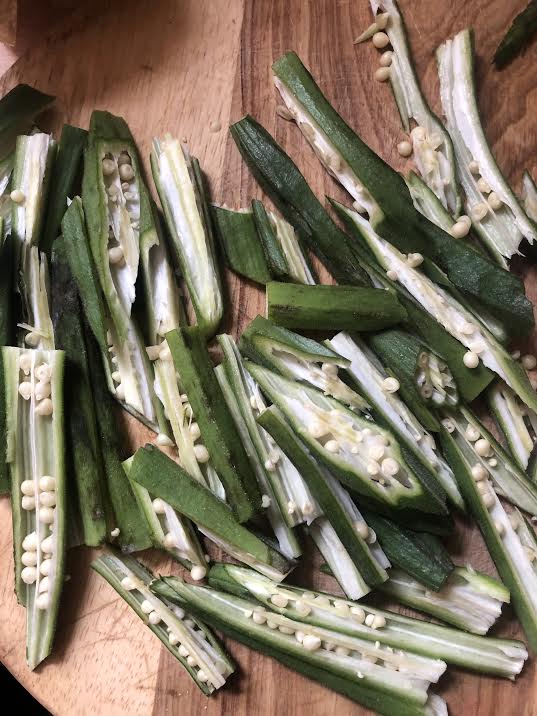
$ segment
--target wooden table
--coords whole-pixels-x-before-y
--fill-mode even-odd
[[[409,167],[395,152],[402,135],[390,88],[375,83],[372,76],[378,59],[372,44],[353,46],[352,41],[372,20],[367,0],[161,0],[157,2],[133,1],[85,5],[49,38],[20,58],[0,81],[1,94],[22,80],[58,96],[55,110],[46,119],[55,130],[65,121],[87,127],[92,108],[106,109],[126,117],[146,159],[152,135],[169,131],[187,139],[209,176],[214,199],[238,207],[260,193],[226,131],[228,124],[248,112],[260,120],[295,159],[316,192],[348,200],[321,167],[295,127],[274,115],[278,99],[271,80],[270,64],[283,50],[296,49],[338,110],[374,149],[400,170]],[[16,605],[13,590],[9,500],[0,498],[0,660],[50,711],[61,716],[174,714],[323,715],[337,712],[339,716],[363,713],[360,707],[234,643],[227,643],[240,665],[240,672],[222,693],[208,700],[200,694],[175,661],[106,583],[88,569],[93,553],[78,548],[69,555],[68,573],[72,576],[65,589],[56,648],[51,658],[33,674],[26,669],[24,654],[24,610]],[[523,8],[526,0],[452,0],[447,4],[424,0],[401,0],[419,73],[432,104],[438,109],[434,50],[441,40],[470,24],[476,29],[479,99],[487,135],[502,168],[518,189],[523,168],[535,169],[535,112],[537,105],[535,46],[500,74],[489,65],[492,53],[513,14]],[[454,714],[518,716],[536,715],[533,660],[515,685],[451,670],[438,687]],[[229,275],[230,302],[225,328],[236,334],[264,307],[262,292]],[[458,561],[495,573],[478,533],[464,525],[451,546]],[[497,631],[502,635],[521,636],[517,624],[507,615]],[[166,573],[179,568],[151,553],[148,564]],[[312,582],[307,569],[300,568],[300,580]],[[220,121],[223,130],[211,133],[211,122]],[[535,281],[528,279],[532,294]]]

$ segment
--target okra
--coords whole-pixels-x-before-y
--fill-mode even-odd
[[[208,696],[224,685],[227,679],[235,670],[235,664],[226,653],[221,644],[206,625],[163,597],[156,596],[150,589],[150,584],[154,578],[152,573],[141,564],[131,557],[121,556],[115,553],[106,553],[92,562],[92,568],[106,580],[184,668],[201,691]]]
[[[253,199],[252,204],[252,212],[258,234],[262,244],[268,266],[274,279],[283,280],[304,284],[317,284],[317,278],[301,239],[291,224],[272,211],[267,212],[261,201]]]
[[[52,320],[57,346],[65,352],[65,394],[77,397],[68,401],[66,408],[66,426],[67,462],[70,478],[67,489],[70,506],[74,507],[68,529],[72,533],[77,514],[82,543],[88,546],[97,546],[105,540],[106,534],[105,506],[106,494],[104,470],[98,436],[85,337],[85,328],[81,313],[77,289],[66,259],[65,239],[60,237],[54,241],[52,260]]]
[[[386,13],[388,20],[385,30],[391,46],[390,53],[389,77],[403,127],[410,137],[414,162],[424,180],[438,196],[443,205],[456,215],[460,212],[461,201],[457,179],[454,153],[451,139],[441,121],[431,110],[422,92],[412,60],[403,19],[395,0],[369,0],[374,14]],[[411,132],[411,120],[416,124]]]
[[[411,576],[396,568],[390,571],[390,579],[382,585],[382,591],[406,606],[434,617],[459,629],[479,635],[484,635],[492,628],[500,616],[503,604],[510,602],[510,592],[501,582],[475,570],[469,564],[465,567],[455,567],[439,591],[433,592]]]
[[[231,555],[276,580],[281,581],[294,565],[237,521],[230,507],[187,473],[171,459],[152,445],[146,445],[135,453],[129,472],[129,478],[146,488],[150,494],[160,498],[197,525],[201,532]]]
[[[378,330],[404,321],[407,313],[393,294],[373,288],[352,286],[306,285],[272,282],[267,285],[267,317],[275,323],[287,328],[321,330]]]
[[[537,223],[537,187],[530,173],[526,170],[523,175],[522,186],[522,192],[521,196],[525,212],[530,219],[535,223]]]
[[[467,28],[441,45],[437,51],[441,99],[447,127],[453,141],[460,181],[465,193],[465,208],[475,230],[492,255],[502,265],[515,254],[519,253],[519,245],[525,237],[532,244],[537,237],[537,230],[528,218],[498,167],[487,142],[479,117],[474,79],[474,55],[472,33]]]
[[[373,231],[370,224],[355,211],[339,206],[354,223],[360,236],[375,254],[376,258],[386,271],[391,273],[415,300],[468,350],[463,359],[467,367],[477,367],[481,362],[505,381],[530,408],[537,409],[537,398],[525,372],[505,348],[484,325],[477,322],[475,315],[471,313],[443,288],[430,280],[422,271],[410,265],[407,257]]]
[[[0,346],[11,344],[14,338],[14,290],[13,257],[14,241],[10,234],[0,241]],[[2,353],[0,350],[0,435],[6,435],[6,417],[5,384]],[[0,442],[0,495],[9,491],[9,472],[6,460],[6,440]],[[3,237],[3,222],[0,218],[0,237]],[[2,105],[0,100],[0,110]]]
[[[365,412],[369,406],[365,399],[349,387],[338,375],[338,370],[348,367],[349,361],[336,353],[327,346],[293,332],[280,326],[273,324],[262,316],[257,316],[247,327],[241,336],[240,347],[243,353],[252,360],[288,378],[307,383],[314,386],[359,412]]]
[[[393,434],[365,417],[360,417],[337,401],[313,388],[284,378],[258,365],[249,363],[247,368],[260,387],[281,410],[292,427],[308,447],[335,476],[354,492],[361,494],[378,505],[397,509],[410,508],[442,514],[446,512],[444,501],[445,494],[438,484],[423,484],[408,465]]]
[[[418,252],[435,262],[456,288],[477,299],[508,326],[513,335],[527,333],[533,325],[532,304],[525,298],[522,282],[514,276],[431,222],[414,208],[410,194],[402,177],[392,169],[359,138],[330,105],[296,54],[289,52],[277,60],[273,66],[278,88],[307,140],[328,159],[329,170],[351,194],[356,208],[367,213],[373,229],[380,236],[404,252]],[[401,233],[400,226],[405,226],[405,231]]]
[[[252,211],[246,210],[235,211],[224,207],[212,206],[212,213],[215,229],[215,233],[218,238],[228,266],[236,273],[258,284],[265,285],[271,280],[271,271],[265,257],[265,253],[258,234]]]
[[[272,406],[259,416],[258,421],[272,436],[281,449],[293,463],[304,479],[326,518],[330,523],[361,577],[363,584],[361,596],[388,578],[385,568],[390,565],[383,555],[378,559],[371,546],[375,542],[373,534],[346,492],[327,470],[322,468],[286,422],[279,410]]]
[[[479,419],[467,408],[462,406],[456,411],[443,411],[443,426],[450,434],[451,439],[456,445],[481,481],[491,479],[498,493],[505,497],[508,501],[533,515],[537,515],[537,486],[534,482],[530,481],[528,477]],[[455,465],[452,468],[455,473]]]
[[[523,405],[519,399],[508,386],[500,381],[490,389],[487,394],[489,406],[506,440],[511,453],[522,471],[526,471],[534,482],[537,478],[537,470],[534,455],[534,448],[537,437],[537,413]]]
[[[496,68],[501,70],[510,63],[513,58],[517,56],[537,31],[537,4],[536,0],[529,0],[528,4],[525,9],[516,16],[496,50],[493,59]]]
[[[61,232],[61,223],[69,202],[78,192],[81,179],[81,169],[84,150],[87,143],[88,131],[66,124],[64,124],[62,130],[51,172],[50,187],[42,235],[39,242],[41,250],[50,256],[54,242]]]
[[[179,374],[182,387],[187,395],[198,424],[204,445],[198,445],[196,451],[200,463],[210,459],[224,487],[227,499],[240,522],[244,522],[251,518],[261,505],[261,497],[253,471],[237,431],[214,372],[203,335],[197,327],[174,330],[167,334],[167,341],[175,367]]]
[[[237,565],[217,563],[209,571],[209,586],[246,598],[257,600],[268,612],[273,611],[291,619],[387,646],[457,665],[470,670],[513,679],[522,670],[527,653],[523,643],[514,640],[487,638],[466,634],[454,629],[407,617],[388,611],[342,599],[330,594],[306,590],[294,586],[277,584],[250,569]],[[462,569],[462,573],[476,580],[489,581],[510,595],[496,580]]]
[[[353,251],[349,239],[336,225],[313,193],[295,164],[265,129],[250,116],[246,117],[231,126],[230,131],[244,159],[264,191],[268,194],[284,217],[299,233],[311,251],[317,256],[330,272],[336,281],[342,284],[364,286],[369,285],[369,280]]]
[[[10,469],[15,571],[15,588],[19,602],[27,607],[27,663],[32,670],[51,653],[56,627],[61,590],[63,586],[66,533],[66,480],[64,460],[64,438],[63,383],[64,353],[60,351],[4,347],[3,354],[6,400],[6,458]]]
[[[256,389],[251,377],[244,367],[239,351],[231,336],[227,335],[219,335],[218,340],[224,354],[224,362],[215,369],[219,383],[256,475],[259,486],[263,493],[262,504],[265,508],[267,516],[278,542],[280,551],[289,559],[298,557],[301,553],[300,546],[291,528],[297,523],[293,518],[295,509],[289,515],[290,503],[280,474],[286,472],[286,466],[281,467],[282,456],[271,436],[256,423],[256,415],[259,411]],[[321,511],[312,498],[308,510],[308,520],[314,519]],[[304,492],[308,491],[305,484]]]
[[[221,284],[216,257],[211,224],[201,174],[197,160],[191,157],[186,146],[167,134],[163,139],[154,139],[151,160],[153,177],[163,207],[175,257],[187,285],[199,326],[203,333],[210,336],[214,334],[222,317],[223,307]]]
[[[477,471],[473,461],[463,450],[447,429],[442,434],[444,450],[453,467],[469,510],[478,525],[501,578],[510,592],[512,605],[517,616],[521,623],[531,649],[537,649],[537,574],[535,558],[537,553],[537,544],[532,525],[528,524],[516,508],[508,511],[499,499],[493,485],[489,480],[486,471]]]
[[[53,328],[50,313],[49,295],[50,291],[48,262],[45,254],[41,253],[37,247],[24,244],[20,249],[19,254],[23,268],[19,275],[19,289],[21,297],[24,322],[17,324],[22,333],[22,342],[31,348],[54,349],[55,345]]]
[[[151,588],[157,594],[188,609],[213,626],[235,639],[269,655],[327,686],[339,691],[360,703],[386,715],[397,713],[403,716],[434,716],[446,713],[443,707],[427,698],[428,685],[437,681],[447,666],[444,662],[414,655],[407,652],[398,653],[383,646],[314,625],[304,623],[264,609],[256,602],[212,589],[190,585],[175,577],[164,577],[152,583]]]

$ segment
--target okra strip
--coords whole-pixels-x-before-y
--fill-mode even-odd
[[[393,612],[339,598],[333,595],[284,584],[280,585],[245,567],[230,564],[216,563],[209,572],[209,586],[246,598],[254,598],[267,609],[292,619],[384,645],[391,648],[403,650],[463,667],[473,671],[514,679],[522,669],[528,654],[522,642],[513,640],[489,638],[467,634],[455,629],[399,615]],[[499,587],[509,596],[507,590],[495,580],[461,569],[462,573],[477,580],[486,580]]]
[[[208,588],[189,585],[174,577],[165,577],[152,583],[152,591],[188,609],[228,635],[287,664],[326,685],[383,714],[397,713],[406,716],[429,715],[445,713],[428,707],[427,688],[431,682],[436,682],[445,669],[446,663],[405,653],[399,654],[382,646],[320,627],[299,622],[276,613],[268,612],[253,601]]]
[[[57,621],[60,597],[64,579],[64,563],[66,540],[66,480],[64,458],[63,376],[64,352],[52,350],[31,350],[9,347],[3,348],[7,417],[7,459],[10,471],[15,571],[15,587],[18,599],[27,609],[27,665],[33,670],[51,653]]]
[[[84,149],[87,143],[88,131],[66,124],[64,124],[62,130],[51,172],[50,187],[42,235],[39,242],[41,250],[50,256],[54,242],[61,232],[61,223],[69,202],[78,192],[81,179],[81,169]]]
[[[215,232],[218,238],[229,268],[238,274],[258,284],[265,285],[271,280],[271,271],[265,257],[264,248],[260,240],[252,212],[248,210],[235,211],[224,207],[212,206],[211,211],[214,222]]]
[[[17,137],[25,133],[31,129],[33,121],[38,114],[43,111],[56,99],[26,84],[18,84],[0,99],[0,158],[3,159],[14,150]]]
[[[521,196],[525,212],[530,219],[535,223],[537,223],[537,187],[531,174],[526,169],[523,175]]]
[[[481,362],[505,381],[530,408],[537,409],[537,397],[525,372],[505,348],[484,325],[478,322],[475,315],[471,313],[450,294],[440,286],[432,282],[423,272],[409,264],[407,257],[373,231],[370,224],[357,213],[340,205],[340,207],[354,223],[358,233],[374,253],[379,262],[420,304],[429,313],[454,337],[468,349],[463,361],[467,367],[477,367]]]
[[[431,591],[421,583],[401,570],[395,569],[390,570],[390,579],[382,585],[382,591],[402,604],[432,616],[459,629],[479,635],[485,635],[500,617],[503,604],[510,601],[510,592],[501,582],[475,570],[468,565],[464,567],[455,567],[440,590],[436,592]]]
[[[366,418],[360,417],[337,401],[310,387],[284,378],[258,365],[249,363],[248,370],[261,388],[281,410],[296,432],[309,448],[341,482],[353,491],[363,495],[378,505],[398,509],[410,508],[442,514],[446,512],[444,501],[445,494],[438,484],[421,482],[401,453],[400,446],[392,433]]]
[[[528,526],[518,511],[506,511],[486,473],[474,469],[473,461],[463,452],[448,430],[442,432],[444,451],[453,466],[467,505],[479,528],[502,580],[510,592],[512,605],[526,635],[529,644],[532,649],[537,649],[537,571],[535,559],[537,550],[533,528]]]
[[[175,257],[186,283],[199,326],[203,333],[210,336],[214,334],[222,317],[223,309],[222,291],[211,226],[199,165],[190,155],[186,146],[167,134],[163,139],[154,139],[151,160],[153,176],[165,215]]]
[[[14,242],[11,235],[0,241],[0,346],[10,345],[14,339],[15,330],[14,321],[14,289],[13,256]],[[0,495],[9,491],[10,487],[9,480],[9,471],[6,459],[6,439],[0,441]],[[0,435],[6,435],[6,417],[5,384],[2,351],[0,351]],[[3,237],[3,222],[0,218],[0,237]],[[0,119],[2,103],[0,99]]]
[[[355,207],[368,214],[373,228],[380,236],[404,252],[418,252],[434,261],[456,287],[477,299],[508,326],[513,335],[527,333],[533,325],[532,305],[525,297],[522,282],[514,276],[431,222],[414,208],[410,194],[403,178],[374,153],[351,129],[328,102],[295,53],[288,52],[274,63],[273,70],[277,78],[278,89],[304,135],[320,155],[323,162],[353,197]]]
[[[154,578],[152,573],[131,557],[121,556],[115,553],[106,553],[92,562],[91,567],[104,578],[185,669],[199,689],[207,696],[223,686],[228,678],[235,670],[235,665],[225,651],[223,647],[206,625],[194,618],[183,609],[172,604],[163,597],[156,596],[150,589],[150,584]]]
[[[410,136],[415,164],[424,180],[438,196],[443,205],[455,214],[460,213],[461,202],[456,173],[455,158],[451,139],[441,121],[431,110],[422,92],[412,60],[403,19],[395,0],[369,0],[374,14],[381,12],[387,21],[384,31],[387,35],[391,46],[390,53],[389,78],[404,129]],[[412,129],[411,120],[416,124]]]
[[[467,407],[461,407],[456,411],[444,411],[442,423],[465,458],[471,464],[475,474],[480,476],[479,480],[491,479],[498,493],[505,497],[508,501],[533,515],[537,515],[537,485],[529,480],[528,476],[523,471],[477,417]],[[452,465],[454,472],[456,467]]]
[[[438,454],[434,439],[397,394],[400,387],[399,381],[388,374],[369,348],[358,338],[352,339],[346,334],[340,333],[326,343],[351,363],[346,369],[351,380],[372,407],[373,417],[392,431],[400,442],[406,460],[410,460],[409,456],[413,455],[412,467],[424,482],[438,482],[446,492],[453,504],[464,510],[464,504],[452,472],[445,460]],[[439,428],[439,422],[435,420],[435,431]]]
[[[406,312],[393,294],[373,288],[352,286],[330,285],[306,285],[272,282],[267,285],[267,317],[275,323],[287,328],[321,330],[379,330],[406,320]]]
[[[269,432],[282,450],[293,463],[306,482],[312,494],[320,506],[324,515],[332,525],[337,535],[362,577],[368,591],[389,578],[384,568],[389,565],[379,563],[370,546],[371,534],[365,521],[354,519],[357,515],[349,512],[348,505],[352,502],[348,496],[340,494],[341,487],[333,477],[317,463],[315,459],[295,434],[278,410],[273,406],[261,414],[258,419],[259,424]]]
[[[81,542],[88,546],[97,546],[105,540],[106,534],[105,505],[106,489],[101,450],[99,443],[85,338],[85,329],[80,307],[77,289],[67,262],[64,237],[54,240],[52,259],[52,320],[57,347],[65,351],[65,395],[77,396],[68,400],[66,409],[67,447],[67,461],[70,477],[67,489],[70,505],[76,508],[76,512],[71,516],[69,528],[72,533],[76,514],[81,531]]]
[[[369,285],[369,279],[355,256],[347,236],[336,225],[313,193],[295,164],[265,129],[250,116],[246,117],[231,126],[230,131],[244,159],[260,185],[273,201],[286,220],[290,222],[310,249],[328,269],[336,281],[343,284],[363,286]]]
[[[500,70],[509,64],[513,58],[517,56],[537,31],[537,4],[536,0],[529,0],[527,7],[515,17],[502,40],[496,49],[493,59],[496,68]]]
[[[207,537],[216,543],[231,555],[276,580],[281,581],[292,568],[293,564],[238,522],[229,507],[205,487],[189,475],[171,459],[152,445],[146,445],[135,453],[129,472],[129,478],[146,488],[150,494],[161,498],[179,512],[192,520]]]
[[[199,462],[205,462],[210,458],[225,490],[227,499],[240,522],[244,522],[251,518],[261,506],[261,498],[256,479],[215,375],[203,335],[198,328],[186,328],[172,331],[167,334],[167,340],[181,384],[188,398],[197,421],[205,445],[199,445],[196,451]]]
[[[490,150],[479,116],[474,79],[474,55],[472,33],[467,28],[445,42],[437,50],[438,68],[440,83],[440,94],[447,127],[453,141],[459,176],[465,195],[465,207],[475,230],[491,253],[502,265],[515,254],[519,253],[518,247],[524,238],[533,243],[537,237],[537,229],[528,218],[501,172]]]

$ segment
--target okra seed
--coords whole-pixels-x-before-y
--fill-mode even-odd
[[[41,610],[45,610],[49,608],[50,604],[50,597],[48,593],[41,593],[37,598],[35,604],[36,602],[36,607]]]
[[[161,619],[157,612],[153,611],[149,613],[148,618],[149,623],[153,625],[156,625],[160,623]]]
[[[289,627],[282,625],[281,624],[278,628],[281,633],[285,634],[290,635],[295,633],[295,630]]]
[[[176,541],[174,536],[173,534],[168,532],[165,536],[164,539],[164,546],[169,549],[172,549],[177,547]]]
[[[463,335],[471,335],[475,332],[476,328],[477,327],[473,324],[469,322],[465,322],[461,328],[460,330]]]
[[[485,468],[481,463],[476,463],[471,469],[472,478],[477,482],[488,479],[488,472]]]
[[[48,554],[52,554],[54,545],[53,537],[51,536],[50,536],[42,540],[41,545],[41,549],[43,553]]]
[[[20,204],[24,202],[26,197],[25,196],[24,192],[20,189],[16,189],[12,191],[11,190],[10,196],[11,200],[15,203]]]
[[[387,34],[383,32],[376,32],[372,38],[373,45],[378,49],[382,49],[391,43]]]
[[[131,182],[134,177],[134,170],[130,164],[125,163],[119,166],[119,175],[121,180],[125,182]]]
[[[375,71],[374,76],[375,80],[379,82],[384,82],[388,80],[390,76],[390,67],[382,66]]]
[[[154,612],[154,608],[152,604],[149,600],[143,600],[140,607],[143,613],[146,614],[150,614],[153,610]]]
[[[46,576],[40,580],[38,590],[39,593],[47,592],[49,588],[49,578],[50,577]]]
[[[502,201],[497,194],[494,191],[489,194],[488,199],[488,203],[491,209],[496,211],[500,209],[503,205]]]
[[[207,449],[203,444],[199,444],[194,446],[194,453],[196,460],[200,463],[207,463],[209,460],[209,453]]]
[[[314,421],[309,424],[308,428],[308,432],[315,438],[320,438],[325,435],[327,431],[324,425],[319,421]]]
[[[498,463],[497,459],[493,458],[487,461],[490,467],[493,467],[491,468],[497,467]]]
[[[46,363],[42,363],[42,364],[38,366],[35,370],[35,375],[39,382],[46,383],[50,383],[52,375],[52,369],[50,365]]]
[[[135,584],[131,577],[127,576],[121,580],[121,584],[123,588],[127,591],[131,591],[135,589]]]
[[[335,649],[335,654],[338,656],[347,657],[350,653],[350,649],[347,648],[342,646],[336,646]]]
[[[463,357],[463,363],[467,368],[472,369],[476,368],[479,364],[479,357],[476,352],[471,351],[467,351]]]
[[[106,158],[105,157],[102,161],[102,169],[103,175],[108,176],[109,176],[114,173],[116,167],[115,163],[112,159]]]
[[[427,134],[426,129],[423,127],[418,125],[411,131],[410,135],[413,141],[425,141]]]
[[[50,559],[46,559],[41,562],[40,569],[40,573],[44,576],[48,576],[50,573],[52,566],[52,560]]]
[[[393,281],[397,281],[398,279],[398,275],[396,271],[392,269],[390,269],[386,271],[386,274],[389,279]]]
[[[278,105],[276,108],[276,114],[283,119],[287,121],[290,121],[294,119],[293,115],[288,108],[284,105]]]
[[[35,398],[39,401],[49,397],[51,394],[51,387],[50,382],[45,382],[39,381],[35,387]]]
[[[470,227],[466,222],[456,221],[452,226],[450,230],[450,234],[455,238],[462,238],[466,236],[469,232]]]
[[[121,373],[118,371],[114,371],[111,375],[112,379],[115,383],[121,383]]]
[[[382,471],[385,475],[392,476],[396,475],[399,471],[399,463],[395,459],[391,458],[387,458],[382,461],[381,466]]]
[[[268,495],[264,494],[263,493],[261,503],[262,507],[266,509],[266,508],[270,507],[271,503],[270,497]]]
[[[350,614],[350,609],[348,604],[347,604],[343,601],[338,601],[334,603],[334,607],[338,616],[343,617],[348,617]]]
[[[252,618],[255,624],[264,624],[266,621],[266,615],[264,611],[265,610],[254,610]]]
[[[377,629],[382,628],[386,626],[386,620],[384,616],[380,615],[375,615],[373,622],[370,626],[374,629]]]
[[[126,400],[125,399],[125,390],[124,385],[120,384],[116,386],[115,393],[117,400],[122,401]]]
[[[318,636],[311,634],[306,634],[303,639],[302,645],[306,650],[311,652],[315,651],[319,649],[321,645],[321,640]]]
[[[322,370],[326,375],[336,377],[338,374],[338,366],[332,363],[323,363],[322,366]]]
[[[165,514],[166,510],[166,506],[165,502],[161,499],[159,498],[155,498],[152,503],[153,508],[156,514]]]
[[[289,501],[287,506],[288,508],[288,514],[293,515],[296,510],[296,505],[293,501]]]
[[[495,500],[494,495],[491,493],[493,492],[489,492],[484,495],[483,496],[483,503],[486,508],[489,509],[495,504]],[[481,484],[483,483],[478,483]]]
[[[130,186],[129,182],[122,182],[121,184],[121,188],[123,192],[127,192],[129,190]]]
[[[182,620],[185,616],[185,612],[182,608],[175,605],[175,606],[172,607],[172,610],[177,617]]]
[[[126,152],[122,152],[119,157],[118,160],[118,166],[129,165],[131,164],[131,159],[128,153]]]
[[[448,432],[449,433],[453,433],[455,429],[455,426],[453,422],[449,419],[444,419],[441,421],[443,426]]]
[[[184,645],[181,644],[179,647],[178,651],[181,657],[186,658],[189,656],[189,653],[187,649]]]
[[[25,344],[30,347],[37,347],[41,339],[40,335],[37,332],[31,331],[26,334],[24,338]]]
[[[423,255],[419,253],[409,253],[407,257],[407,263],[411,268],[415,268],[419,266],[423,263],[424,259]]]
[[[281,454],[279,450],[274,449],[269,452],[268,457],[273,463],[277,463],[280,459],[281,458]]]
[[[480,221],[487,215],[489,207],[485,202],[481,202],[474,205],[471,211],[471,216],[474,221]]]
[[[476,175],[480,174],[480,170],[479,165],[477,161],[474,160],[469,163],[468,168],[471,174]]]
[[[267,618],[267,626],[271,629],[275,630],[278,628],[278,624],[274,621],[269,618],[268,620]]]
[[[31,532],[23,539],[22,546],[23,550],[27,552],[32,552],[37,550],[38,545],[38,541],[36,532]]]
[[[273,472],[276,470],[276,466],[271,460],[267,458],[264,463],[264,465],[265,469],[269,472]]]
[[[39,521],[44,524],[53,524],[55,516],[55,511],[52,507],[46,506],[42,506],[39,511]]]
[[[198,439],[201,435],[201,431],[197,422],[193,422],[190,426],[189,428],[189,432],[191,437],[194,441]]]
[[[376,461],[380,461],[384,455],[385,451],[383,445],[371,445],[368,450],[368,455],[371,459]]]
[[[371,613],[366,616],[365,621],[366,626],[372,627],[375,617],[375,615]]]
[[[270,601],[275,605],[279,607],[283,608],[287,607],[288,603],[288,598],[284,595],[276,593],[277,594],[272,595]]]
[[[352,606],[350,609],[352,615],[354,619],[360,623],[364,623],[366,617],[364,611],[361,607],[357,606]]]
[[[41,506],[48,507],[54,507],[56,504],[56,496],[54,492],[45,491],[40,493],[39,498],[39,502]]]
[[[340,449],[340,445],[338,441],[333,439],[331,439],[326,442],[324,446],[327,451],[331,453],[338,453]]]
[[[311,612],[311,608],[301,600],[297,600],[295,604],[295,608],[298,613],[302,616],[308,616]]]
[[[187,658],[187,661],[188,665],[192,667],[196,665],[196,661],[193,657],[189,655]]]
[[[180,643],[180,638],[175,634],[171,631],[168,638],[170,645],[175,646]]]
[[[21,572],[21,578],[24,583],[29,585],[35,583],[37,579],[37,572],[36,568],[31,566],[26,566],[28,567],[23,568]]]
[[[389,50],[387,50],[380,56],[379,63],[381,67],[390,67],[392,63],[393,59],[393,51]]]
[[[21,557],[21,561],[23,565],[27,566],[32,567],[36,566],[37,562],[37,555],[36,551],[24,551]]]
[[[412,145],[408,140],[404,140],[397,144],[397,150],[400,156],[405,157],[409,157],[412,153],[413,150]]]
[[[108,252],[109,263],[112,265],[119,265],[124,263],[124,254],[123,250],[121,246],[117,246],[109,249]]]
[[[156,345],[154,346],[147,346],[146,348],[146,352],[148,356],[149,360],[154,361],[158,359],[159,358],[160,350],[161,350],[160,346]]]
[[[53,404],[51,398],[45,398],[36,405],[35,411],[37,415],[44,416],[50,416],[53,412]]]
[[[207,571],[205,567],[200,565],[194,565],[190,571],[191,578],[195,581],[200,581],[205,578]]]
[[[20,488],[23,495],[28,496],[32,496],[32,498],[35,494],[35,485],[33,481],[31,480],[24,480],[21,484],[21,488]]]
[[[489,441],[484,438],[480,438],[475,444],[475,449],[478,455],[482,457],[485,457],[491,454],[491,446]]]
[[[369,475],[373,476],[378,475],[380,471],[380,467],[378,463],[373,460],[369,460],[366,468]]]
[[[31,511],[35,509],[35,498],[32,496],[24,495],[21,501],[21,505],[22,509],[29,511]]]
[[[32,358],[30,353],[24,353],[19,356],[19,368],[25,375],[29,375],[31,368],[32,362]]]
[[[354,527],[357,533],[362,539],[366,540],[369,534],[369,528],[365,521],[361,520],[354,521]]]
[[[480,192],[485,194],[489,194],[491,192],[491,188],[489,184],[485,179],[481,177],[477,182],[477,187]]]
[[[24,400],[28,400],[32,397],[33,391],[32,384],[28,381],[24,381],[20,383],[18,390],[19,393]]]
[[[465,438],[471,442],[474,442],[478,440],[480,436],[480,434],[476,427],[469,423],[465,431]]]
[[[193,411],[191,406],[189,403],[185,403],[183,407],[184,407],[184,413],[186,418],[190,419],[193,415]]]
[[[398,391],[400,387],[400,383],[396,378],[392,377],[386,377],[382,383],[382,387],[383,391],[390,393],[394,393]]]
[[[302,644],[303,640],[305,636],[304,632],[297,630],[295,633],[295,638],[298,643]]]
[[[534,370],[537,366],[537,359],[535,355],[530,354],[522,355],[521,362],[523,367],[527,370]]]
[[[373,544],[376,542],[377,538],[376,534],[374,530],[370,528],[369,531],[367,540],[368,544]]]

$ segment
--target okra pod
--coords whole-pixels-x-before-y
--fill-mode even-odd
[[[208,696],[225,684],[227,679],[235,670],[235,665],[225,651],[223,647],[206,625],[163,597],[156,596],[150,589],[150,584],[154,578],[152,573],[141,564],[132,558],[114,553],[106,553],[92,562],[92,568],[106,580],[184,668],[201,691]]]
[[[200,531],[234,557],[280,582],[292,568],[293,564],[238,522],[229,506],[222,501],[200,483],[193,478],[171,459],[152,445],[146,445],[135,453],[129,472],[129,478],[146,488],[150,494],[160,498],[197,525]]]
[[[378,330],[404,321],[407,313],[393,294],[373,288],[352,286],[304,285],[272,282],[267,285],[267,315],[269,319],[286,328],[322,330]]]
[[[512,59],[517,56],[537,31],[537,4],[536,0],[529,0],[525,9],[516,16],[496,50],[493,59],[493,61],[497,69],[502,69],[509,64]]]
[[[526,169],[523,175],[521,196],[525,212],[530,219],[535,223],[537,223],[537,187],[531,174]]]
[[[10,234],[4,240],[0,239],[0,346],[10,345],[14,338],[14,286],[13,263],[13,239]],[[8,492],[10,488],[9,481],[9,471],[6,459],[6,439],[0,442],[0,494]],[[0,435],[6,435],[6,417],[5,384],[2,353],[0,350]],[[0,218],[0,237],[3,237],[3,222]],[[0,111],[2,105],[0,100]]]

